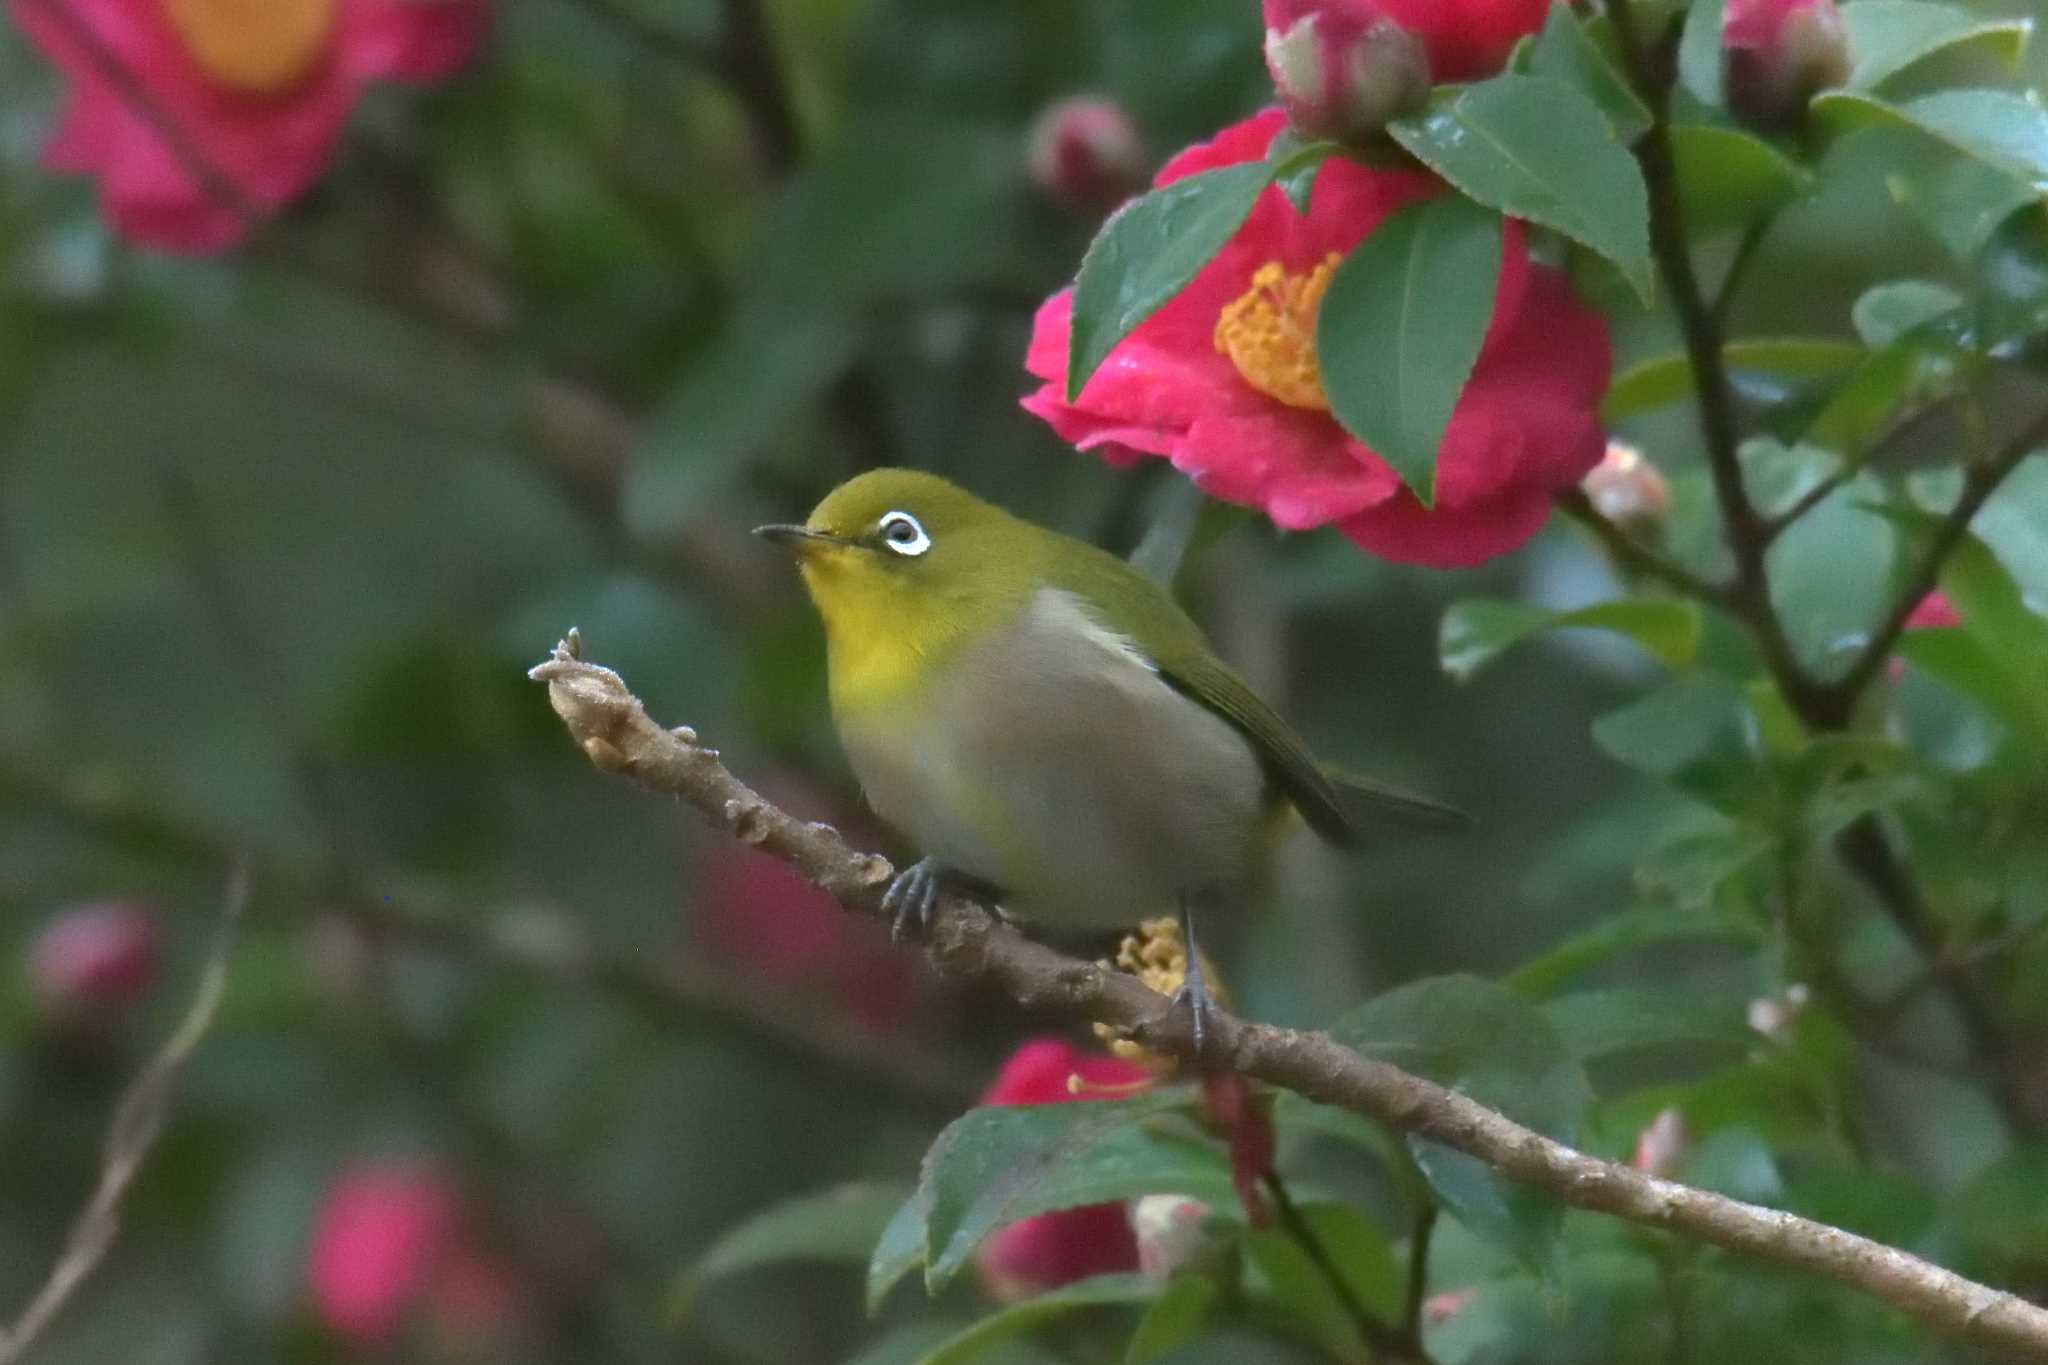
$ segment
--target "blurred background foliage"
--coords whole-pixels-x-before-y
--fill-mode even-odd
[[[58,99],[55,77],[12,25],[0,25],[0,946],[0,1126],[0,1305],[27,1296],[91,1181],[112,1096],[182,1006],[235,849],[251,858],[258,888],[227,996],[106,1268],[33,1356],[39,1362],[330,1361],[353,1349],[307,1309],[307,1251],[319,1206],[345,1171],[388,1162],[449,1176],[482,1285],[394,1349],[397,1357],[785,1362],[849,1358],[875,1332],[844,1269],[780,1268],[707,1282],[678,1324],[662,1316],[670,1279],[725,1228],[781,1197],[859,1176],[907,1183],[937,1127],[969,1104],[1031,1024],[997,999],[946,996],[881,941],[737,913],[804,892],[733,857],[677,810],[592,772],[522,674],[572,622],[667,723],[688,722],[772,796],[859,830],[857,799],[826,722],[820,640],[785,563],[744,528],[799,516],[834,482],[885,462],[941,471],[1030,517],[1128,551],[1175,486],[1164,466],[1122,472],[1075,454],[1016,406],[1033,309],[1070,276],[1100,215],[1046,197],[1025,174],[1029,123],[1055,97],[1096,90],[1125,103],[1156,160],[1266,100],[1256,9],[1240,0],[672,0],[516,0],[466,71],[432,90],[374,93],[321,186],[230,256],[187,261],[124,248],[99,221],[90,186],[34,167]],[[1608,637],[1554,636],[1459,687],[1438,667],[1437,624],[1451,599],[1480,593],[1569,607],[1613,593],[1613,571],[1565,524],[1485,569],[1447,574],[1381,564],[1329,533],[1285,537],[1245,520],[1198,562],[1183,587],[1221,647],[1331,758],[1458,802],[1481,832],[1342,862],[1297,849],[1265,911],[1216,947],[1240,1005],[1273,1022],[1322,1024],[1378,990],[1433,972],[1502,973],[1616,911],[1710,899],[1720,882],[1667,836],[1686,798],[1602,753],[1588,727],[1659,677],[1654,664]],[[1699,1049],[1634,1055],[1602,1072],[1589,1145],[1617,1155],[1675,1094],[1728,1132],[1693,1158],[1701,1178],[1935,1247],[1963,1268],[2042,1282],[2048,1202],[1977,1085],[1850,1046],[1825,1032],[1773,1067],[1702,1068]],[[1952,278],[1956,268],[1886,187],[1924,148],[1905,130],[1875,130],[1828,149],[1818,190],[1770,233],[1731,321],[1733,333],[1853,336],[1849,307],[1875,277]],[[36,930],[66,906],[116,897],[161,909],[164,967],[144,1006],[80,1037],[44,1017],[27,964]],[[1448,1320],[1439,1359],[1584,1360],[1662,1338],[1638,1294],[1572,1295],[1532,1277]],[[1787,1358],[1773,1334],[1795,1318],[1849,1359],[1920,1359],[1882,1316],[1752,1267],[1722,1265],[1713,1293],[1741,1293],[1755,1313],[1715,1319],[1688,1359]],[[1772,953],[1694,945],[1633,955],[1604,978],[1732,1017],[1788,985]],[[2038,601],[2048,597],[2048,473],[2034,463],[1981,527]],[[1706,486],[1688,408],[1637,418],[1630,433],[1696,504]],[[1797,1071],[1841,1056],[1865,1152],[1831,1148]],[[1976,713],[1924,677],[1902,683],[1904,713],[1969,753]],[[1811,540],[1796,579],[1832,599],[1867,573],[1864,542]],[[1630,1231],[1574,1217],[1573,1254],[1655,1277]],[[1675,346],[1669,316],[1617,306],[1618,369]],[[1295,1360],[1278,1339],[1222,1334],[1187,1360]],[[1443,1288],[1496,1274],[1485,1250],[1447,1233]],[[2048,913],[2048,863],[2035,848],[2008,900]],[[1882,973],[1900,946],[1872,927],[1859,950]],[[718,46],[738,15],[760,26],[753,46]],[[1636,868],[1654,834],[1667,854],[1659,882]]]

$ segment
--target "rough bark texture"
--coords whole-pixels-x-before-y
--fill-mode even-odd
[[[1442,1086],[1365,1057],[1319,1032],[1272,1027],[1218,1012],[1211,1049],[1246,1076],[1444,1143],[1483,1160],[1512,1179],[1545,1189],[1561,1201],[1821,1275],[1873,1294],[1941,1332],[2027,1360],[2048,1361],[2048,1309],[1960,1276],[1904,1251],[1821,1223],[1652,1176],[1576,1151]],[[548,685],[550,702],[593,764],[690,803],[712,824],[790,864],[853,912],[875,916],[894,869],[886,859],[853,849],[829,826],[796,820],[741,783],[688,728],[666,729],[653,722],[616,672],[584,661],[575,631],[530,676]],[[1190,1059],[1193,1051],[1183,1016],[1137,979],[1033,943],[973,901],[947,896],[935,917],[928,954],[941,973],[995,984],[1028,1009],[1099,1021],[1127,1030],[1148,1047]]]

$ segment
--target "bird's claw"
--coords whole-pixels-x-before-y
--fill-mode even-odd
[[[1169,1009],[1186,1009],[1189,1017],[1189,1029],[1195,1057],[1198,1063],[1207,1059],[1214,1033],[1214,1018],[1217,1006],[1198,973],[1189,977],[1169,998]]]
[[[881,901],[881,909],[890,926],[890,939],[899,942],[908,937],[922,938],[928,933],[944,879],[944,869],[933,858],[925,858],[905,869],[892,880]]]

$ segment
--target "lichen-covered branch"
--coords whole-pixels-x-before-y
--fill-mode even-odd
[[[1572,1206],[1604,1213],[1816,1274],[1870,1293],[1943,1333],[2029,1360],[2048,1361],[2048,1309],[1960,1276],[1903,1251],[1821,1223],[1652,1176],[1576,1151],[1442,1086],[1361,1055],[1324,1033],[1275,1027],[1218,1012],[1210,1047],[1244,1075],[1454,1147]],[[854,913],[876,915],[893,870],[887,859],[853,849],[829,826],[801,821],[780,810],[736,778],[689,729],[656,725],[616,672],[585,661],[574,631],[532,673],[586,755],[599,767],[686,802],[716,826],[790,864]],[[948,894],[935,917],[928,953],[939,972],[992,984],[1032,1010],[1103,1022],[1128,1031],[1148,1047],[1193,1060],[1184,1015],[1135,978],[1061,953],[1025,938],[982,905]]]

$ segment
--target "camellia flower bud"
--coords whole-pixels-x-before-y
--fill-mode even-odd
[[[1662,525],[1669,512],[1671,495],[1668,480],[1636,448],[1619,441],[1609,441],[1602,461],[1581,481],[1581,487],[1595,508],[1605,519],[1635,531],[1655,530]]]
[[[1144,187],[1149,167],[1143,141],[1134,123],[1121,104],[1106,97],[1082,95],[1059,100],[1042,111],[1030,129],[1027,152],[1029,173],[1034,182],[1051,197],[1090,208],[1110,208]]]
[[[1372,0],[1264,0],[1266,62],[1280,100],[1297,131],[1308,137],[1356,141],[1378,133],[1392,119],[1419,106],[1430,90],[1430,60],[1422,40],[1383,12]]]
[[[1672,1177],[1690,1144],[1690,1136],[1680,1111],[1674,1107],[1667,1107],[1659,1112],[1650,1124],[1639,1134],[1631,1160],[1631,1166],[1644,1173],[1667,1178]]]
[[[407,1315],[421,1300],[455,1244],[460,1201],[453,1185],[437,1170],[393,1165],[366,1165],[345,1172],[329,1189],[317,1213],[311,1237],[306,1272],[315,1313],[330,1330],[364,1349],[388,1344]]]
[[[84,1021],[103,1018],[141,998],[154,982],[158,969],[161,929],[156,909],[142,903],[111,901],[77,906],[58,915],[43,928],[30,951],[29,970],[33,992],[46,1016],[57,1020]]]
[[[1781,1043],[1789,1039],[1793,1027],[1811,999],[1809,989],[1804,983],[1792,983],[1779,995],[1756,998],[1748,1003],[1745,1019],[1754,1031]]]
[[[1226,1243],[1211,1224],[1211,1207],[1202,1201],[1179,1194],[1153,1194],[1131,1200],[1126,1214],[1136,1243],[1140,1273],[1163,1281],[1191,1266],[1206,1261]]]
[[[1722,31],[1724,92],[1730,110],[1753,126],[1774,129],[1797,125],[1809,97],[1816,91],[1846,82],[1851,66],[1846,28],[1833,0],[1726,0]]]

